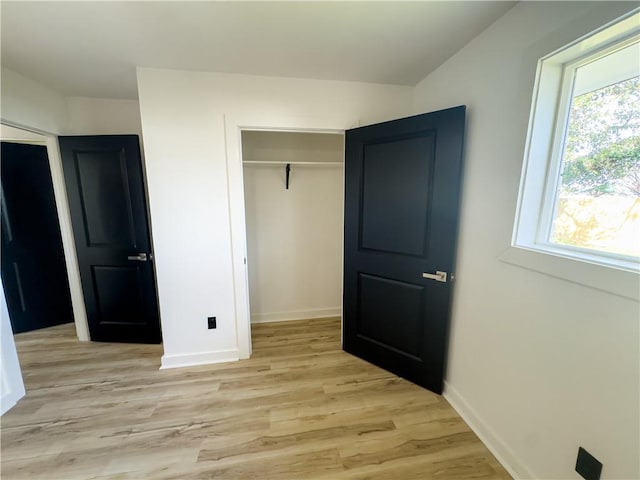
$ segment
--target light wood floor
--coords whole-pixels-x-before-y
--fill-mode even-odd
[[[250,360],[211,366],[158,371],[161,346],[85,343],[76,341],[72,324],[15,336],[28,395],[1,419],[1,479],[250,479],[338,480],[343,479],[507,479],[511,478],[443,398],[341,351],[339,319],[318,320],[254,325],[253,330],[254,355]]]

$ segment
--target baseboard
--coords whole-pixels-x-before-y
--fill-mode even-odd
[[[514,479],[531,479],[538,478],[531,471],[517,456],[501,437],[485,422],[456,389],[445,381],[445,386],[443,396],[463,419],[491,452],[495,456],[498,461]]]
[[[265,323],[298,320],[341,316],[341,307],[335,307],[333,308],[311,309],[295,311],[279,312],[252,314],[251,317],[251,323]]]
[[[185,367],[220,363],[225,362],[235,361],[239,360],[239,353],[237,349],[233,349],[231,350],[213,351],[188,354],[168,355],[163,355],[161,359],[161,370],[165,369]]]

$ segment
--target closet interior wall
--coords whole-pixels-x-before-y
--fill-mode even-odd
[[[287,132],[243,131],[242,138],[249,287],[251,322],[255,323],[339,316],[341,312],[342,276],[344,136],[340,134]],[[290,164],[289,189],[286,188],[286,163]]]

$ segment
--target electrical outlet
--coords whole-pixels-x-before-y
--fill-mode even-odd
[[[576,465],[575,469],[581,476],[587,480],[600,480],[603,464],[599,461],[583,448],[579,447]]]
[[[208,317],[208,329],[216,329],[217,325],[216,321],[216,317]]]

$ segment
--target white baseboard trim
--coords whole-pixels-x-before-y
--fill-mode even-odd
[[[183,367],[203,365],[235,361],[239,361],[239,353],[237,349],[233,349],[229,350],[215,351],[205,352],[201,352],[189,354],[165,355],[162,356],[160,370]]]
[[[295,311],[279,312],[252,314],[251,317],[251,323],[263,323],[287,321],[320,318],[333,317],[341,315],[341,307],[332,307],[334,308],[311,309]]]
[[[454,387],[445,381],[443,396],[463,419],[491,452],[495,456],[498,461],[514,479],[533,479],[538,478],[531,471],[517,456],[513,451],[506,443],[478,414]]]

